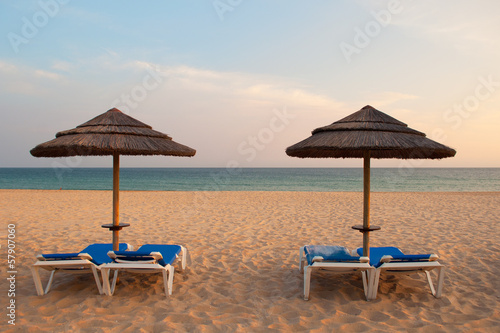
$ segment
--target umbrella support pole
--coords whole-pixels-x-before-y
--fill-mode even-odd
[[[360,231],[363,235],[363,256],[369,257],[369,234],[371,231],[380,230],[380,226],[370,226],[370,151],[365,151],[364,154],[363,180],[364,187],[363,188],[363,225],[356,225],[351,228]]]
[[[119,232],[123,227],[127,227],[131,224],[125,223],[119,223],[119,154],[114,153],[113,156],[113,224],[105,224],[101,227],[110,229],[113,233],[113,251],[119,251]]]
[[[119,159],[119,154],[115,153],[113,155],[113,226],[115,227],[119,226],[119,170],[120,166]],[[119,244],[119,229],[117,230],[112,230],[113,234],[113,250],[118,252]]]
[[[364,195],[363,206],[363,229],[370,229],[370,151],[365,151],[364,154],[363,180],[363,191]],[[369,256],[369,232],[363,232],[363,256]]]

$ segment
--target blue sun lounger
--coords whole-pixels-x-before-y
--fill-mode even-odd
[[[166,297],[172,294],[172,288],[174,276],[174,264],[178,263],[179,269],[183,271],[186,267],[187,257],[187,249],[180,245],[171,245],[147,244],[142,246],[136,251],[109,251],[108,255],[114,261],[103,266],[101,270],[103,276],[104,290],[105,294],[111,296],[115,290],[118,271],[121,270],[137,273],[162,273]],[[115,274],[113,280],[112,285],[109,284],[109,276],[110,270],[115,270]]]
[[[425,272],[433,296],[437,298],[441,297],[444,277],[444,267],[437,260],[439,257],[435,254],[428,254],[406,255],[399,249],[395,247],[370,247],[370,264],[376,268],[372,285],[370,299],[376,299],[377,295],[379,281],[381,273],[398,274],[409,274]],[[435,288],[430,275],[430,270],[436,270],[438,275],[437,280],[437,290]],[[356,253],[362,254],[364,249],[358,248]]]
[[[49,292],[52,284],[55,273],[58,271],[73,273],[85,273],[92,272],[100,295],[103,291],[100,280],[97,272],[103,264],[111,262],[111,259],[107,256],[107,252],[113,249],[113,244],[92,244],[81,251],[76,253],[39,254],[36,258],[38,260],[31,268],[36,289],[39,296],[43,295]],[[42,285],[39,272],[40,268],[51,272],[45,291]],[[128,244],[122,242],[119,246],[120,250],[124,251],[133,248]]]
[[[322,269],[338,273],[348,273],[361,272],[365,297],[369,300],[371,282],[375,269],[370,266],[368,257],[351,256],[346,248],[341,246],[330,246],[308,245],[300,248],[299,269],[300,272],[304,271],[304,299],[308,301],[310,289],[311,274],[313,270]]]

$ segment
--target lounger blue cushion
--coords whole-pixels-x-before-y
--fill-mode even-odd
[[[174,262],[177,256],[181,251],[181,246],[177,245],[148,244],[142,246],[136,251],[114,251],[115,255],[120,259],[132,261],[139,261],[150,260],[154,259],[151,255],[152,252],[160,252],[163,258],[158,261],[158,264],[165,266]]]
[[[82,259],[77,256],[81,253],[87,253],[92,257],[91,261],[98,266],[105,263],[113,262],[106,253],[113,250],[113,244],[92,244],[87,247],[81,251],[77,253],[68,253],[46,254],[41,255],[47,260],[77,260]],[[119,250],[124,251],[128,248],[128,244],[124,243],[119,243]]]
[[[308,264],[311,265],[313,264],[313,258],[317,256],[323,257],[324,261],[353,262],[359,262],[359,257],[355,257],[351,256],[346,248],[341,246],[333,246],[311,245],[304,246],[304,250]]]
[[[370,265],[377,268],[383,264],[380,261],[383,256],[388,255],[392,256],[394,261],[406,261],[410,262],[415,261],[422,261],[430,259],[431,254],[405,255],[402,251],[395,247],[370,247]],[[358,247],[357,252],[361,256],[363,253],[363,249]]]

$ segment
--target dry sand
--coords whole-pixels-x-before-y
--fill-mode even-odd
[[[437,253],[446,270],[443,298],[436,299],[431,295],[424,274],[382,278],[377,300],[368,302],[364,299],[360,275],[340,275],[318,272],[313,274],[310,301],[303,301],[303,277],[298,270],[298,249],[307,244],[338,244],[352,249],[362,245],[362,235],[349,227],[362,221],[362,193],[258,192],[121,192],[121,221],[132,225],[121,232],[121,240],[137,247],[146,243],[172,243],[186,245],[193,261],[186,272],[176,272],[172,297],[165,298],[160,274],[138,275],[123,273],[113,297],[99,295],[91,275],[57,274],[51,293],[37,297],[30,270],[37,253],[74,252],[93,242],[111,242],[111,233],[100,226],[111,219],[111,191],[68,191],[0,190],[2,228],[0,232],[2,271],[0,286],[2,317],[0,331],[15,332],[265,332],[331,332],[339,330],[347,332],[498,332],[500,325],[500,193],[372,193],[371,223],[382,226],[382,230],[371,234],[371,246],[397,246],[407,253]],[[7,224],[16,225],[16,326],[7,324],[8,287],[6,269],[7,257]],[[42,270],[42,282],[46,283],[49,273]]]

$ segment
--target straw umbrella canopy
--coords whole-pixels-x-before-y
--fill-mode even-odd
[[[290,156],[304,158],[364,158],[364,164],[363,181],[364,185],[363,226],[353,226],[353,228],[363,233],[363,255],[369,256],[369,232],[381,228],[370,225],[370,158],[431,159],[440,159],[454,156],[457,151],[427,138],[425,134],[410,128],[404,123],[368,105],[360,110],[330,125],[315,129],[310,137],[287,148],[286,153]]]
[[[154,130],[149,126],[123,113],[119,109],[114,108],[70,130],[58,132],[55,139],[38,145],[29,152],[34,156],[39,157],[99,156],[113,155],[113,223],[102,226],[113,231],[113,249],[118,251],[119,237],[119,230],[130,225],[119,221],[119,155],[156,155],[179,156],[195,156],[196,150],[173,141],[170,136]]]

